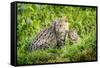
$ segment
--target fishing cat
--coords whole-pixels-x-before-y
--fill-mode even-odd
[[[69,39],[70,38],[75,41],[77,41],[78,37],[79,37],[77,33],[78,32],[73,31],[69,31],[69,25],[68,20],[64,19],[57,19],[57,21],[56,19],[50,27],[43,30],[37,35],[36,39],[34,39],[34,42],[33,40],[29,48],[31,51],[34,50],[38,49],[42,49],[47,48],[51,46],[58,46],[59,47],[64,45],[65,41],[68,37],[69,35]]]

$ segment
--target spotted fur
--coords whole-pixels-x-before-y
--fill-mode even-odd
[[[76,36],[77,36],[77,34],[75,31],[69,31],[68,22],[67,20],[63,19],[59,19],[55,21],[54,21],[53,25],[50,26],[52,27],[47,28],[40,32],[34,42],[33,40],[29,48],[32,52],[32,50],[41,49],[47,48],[51,45],[52,46],[63,46],[65,42],[65,40],[69,37],[67,36],[71,36],[68,38],[72,38],[70,39],[75,40],[77,40],[77,37],[74,37],[74,39],[73,38],[73,35]]]

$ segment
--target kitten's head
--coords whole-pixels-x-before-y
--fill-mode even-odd
[[[81,39],[80,38],[77,31],[75,30],[70,30],[68,34],[68,36],[72,43],[73,42],[77,42]]]

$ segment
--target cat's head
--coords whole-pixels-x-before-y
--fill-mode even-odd
[[[55,19],[54,25],[54,29],[56,33],[62,33],[69,30],[69,26],[68,19],[66,18],[60,18],[56,20]]]
[[[68,32],[68,36],[72,43],[73,42],[79,42],[80,40],[80,38],[78,32],[75,30],[71,30]]]

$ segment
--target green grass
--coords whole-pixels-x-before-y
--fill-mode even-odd
[[[19,4],[21,3],[17,4],[17,13],[18,11],[17,20],[17,64],[38,64],[47,63],[64,62],[82,61],[84,61],[96,60],[96,8],[86,7],[81,7],[63,6],[59,6],[43,5],[26,4]],[[74,29],[77,30],[79,35],[81,39],[80,42],[76,43],[70,43],[70,41],[66,41],[66,45],[65,43],[64,47],[58,49],[56,48],[50,48],[43,50],[38,50],[31,52],[28,51],[28,48],[30,43],[35,37],[38,33],[39,32],[43,29],[50,26],[53,22],[56,19],[60,17],[65,17],[65,15],[68,19],[69,24],[70,22],[70,29]]]

